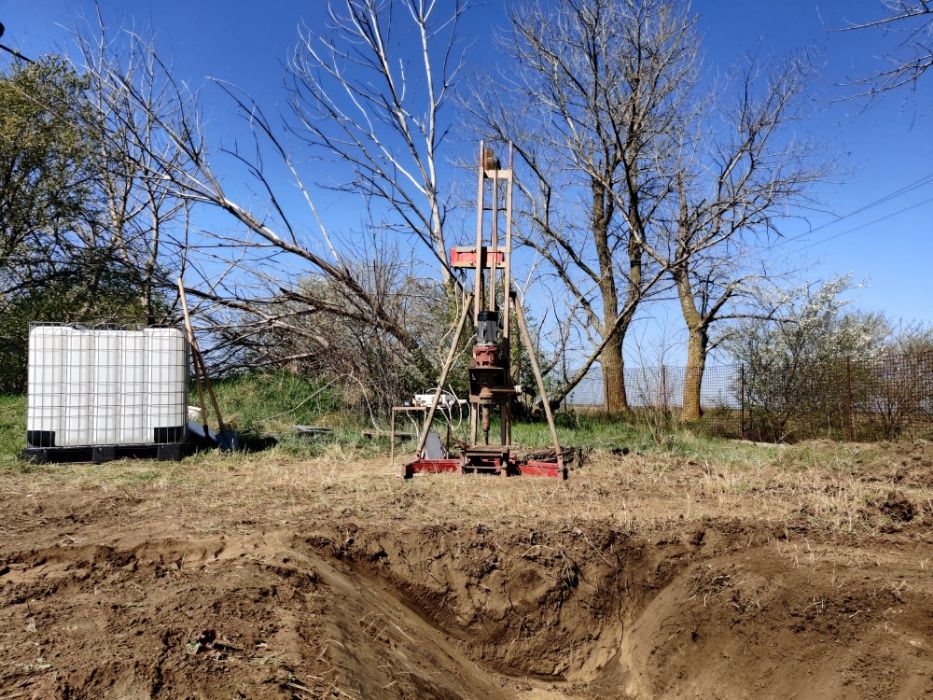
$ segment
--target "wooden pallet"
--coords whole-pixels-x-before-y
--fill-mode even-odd
[[[154,459],[161,461],[179,461],[185,456],[187,446],[183,443],[128,445],[123,444],[68,447],[27,447],[21,453],[23,458],[38,463],[68,463],[83,462],[102,463],[118,459],[129,458]]]

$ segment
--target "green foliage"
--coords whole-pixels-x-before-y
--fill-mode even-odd
[[[277,450],[292,456],[332,455],[336,458],[384,455],[388,452],[388,440],[364,437],[361,431],[372,427],[366,416],[345,410],[341,393],[317,379],[285,372],[243,374],[216,382],[219,400],[227,418],[238,430],[255,434],[272,433],[279,439]],[[650,427],[595,413],[558,412],[558,432],[562,445],[587,450],[630,450],[638,453],[678,457],[691,460],[750,466],[781,454],[782,447],[721,439],[674,427],[664,444],[659,444]],[[21,461],[18,456],[25,444],[26,399],[21,396],[0,396],[0,468],[28,471],[48,469]],[[550,446],[550,438],[547,423],[540,421],[514,423],[513,434],[515,443],[533,448]],[[153,467],[143,463],[126,479],[153,480],[171,473],[175,466],[165,462]],[[291,427],[295,423],[331,427],[332,434],[313,438],[301,437],[292,434]],[[801,447],[797,454],[804,455],[815,449],[821,454],[835,450],[831,442],[821,446]],[[222,456],[210,453],[191,458],[212,464]],[[411,443],[402,443],[400,455],[411,449]],[[196,404],[196,397],[192,396],[190,402]]]
[[[675,455],[693,459],[721,459],[727,461],[743,461],[748,454],[765,452],[772,453],[778,448],[765,448],[707,435],[682,428],[672,423],[669,432],[660,439],[654,427],[647,422],[625,420],[596,413],[577,413],[562,411],[555,415],[560,442],[565,447],[604,450],[622,450],[626,448],[634,452],[664,455]],[[513,439],[518,444],[529,446],[549,446],[550,438],[546,421],[513,423]],[[496,433],[495,427],[491,432]]]
[[[216,381],[214,387],[225,421],[242,436],[254,438],[272,435],[278,441],[275,449],[293,456],[311,456],[338,451],[345,451],[363,455],[383,454],[388,448],[388,440],[363,436],[361,431],[374,428],[365,414],[348,407],[343,388],[333,381],[286,370],[248,372]],[[311,436],[299,435],[294,430],[294,425],[309,425],[331,429],[329,434]],[[198,405],[197,393],[192,389],[189,399],[190,405]],[[217,427],[208,403],[209,425],[213,428]]]
[[[85,272],[76,261],[56,259],[60,240],[66,237],[85,208],[88,194],[86,173],[90,156],[90,145],[83,130],[82,102],[81,93],[86,84],[60,59],[49,59],[28,66],[16,65],[9,75],[0,77],[0,180],[4,183],[0,191],[0,363],[0,392],[18,392],[24,389],[28,322],[35,320],[62,320],[80,306],[71,289],[69,269]]]
[[[18,454],[25,446],[26,401],[24,396],[18,395],[0,395],[0,466],[7,467],[18,464]]]
[[[225,421],[241,431],[257,434],[289,432],[294,424],[309,424],[339,427],[346,424],[348,413],[343,410],[343,398],[339,388],[322,379],[284,370],[270,372],[249,372],[224,379],[215,383],[214,387]],[[197,395],[193,390],[189,400],[192,405],[197,405]]]
[[[29,323],[33,321],[51,322],[106,322],[129,323],[146,321],[142,300],[140,271],[121,261],[117,251],[120,232],[109,231],[100,223],[97,152],[99,129],[84,93],[89,84],[60,58],[50,57],[34,64],[14,67],[8,75],[0,76],[0,206],[0,392],[21,392],[25,389],[26,355]]]
[[[364,437],[361,431],[372,427],[365,416],[342,409],[343,395],[318,380],[285,372],[264,373],[250,373],[216,382],[216,390],[226,419],[240,431],[256,434],[273,433],[280,440],[276,449],[293,456],[311,456],[324,454],[365,456],[385,455],[388,450],[388,440]],[[742,464],[757,455],[774,453],[771,449],[698,435],[687,431],[674,431],[668,450],[659,446],[646,427],[595,414],[575,414],[561,412],[558,419],[560,440],[565,447],[608,450],[629,449],[636,452],[677,455],[692,459],[714,459]],[[19,460],[19,453],[25,446],[26,399],[23,395],[0,396],[0,467],[26,471],[48,469]],[[546,422],[520,422],[513,425],[515,443],[530,447],[549,447],[550,437]],[[160,463],[156,469],[142,465],[127,478],[146,481],[160,477],[174,469],[170,463]],[[312,438],[295,436],[290,427],[296,423],[330,427],[334,431],[329,435]],[[212,460],[212,455],[199,455],[194,460]],[[402,443],[401,455],[412,443]],[[196,396],[190,396],[190,403],[197,404]]]
[[[378,454],[388,450],[388,440],[364,437],[361,432],[375,428],[366,413],[347,408],[347,401],[342,388],[323,379],[282,370],[268,373],[251,372],[220,380],[215,386],[225,419],[239,431],[255,435],[274,434],[279,440],[279,448],[291,454],[314,455],[336,448],[369,454]],[[659,454],[674,454],[700,458],[708,454],[725,454],[743,450],[730,441],[684,430],[672,423],[667,433],[659,438],[657,427],[635,416],[629,421],[594,413],[559,411],[555,417],[561,442],[564,446],[588,449],[620,450],[624,449]],[[529,447],[548,447],[552,443],[546,421],[513,422],[513,439],[517,444]],[[312,438],[296,436],[291,429],[296,423],[331,428],[332,434]],[[498,435],[498,426],[494,418],[490,434]],[[401,443],[402,454],[411,447],[409,443]],[[197,397],[192,393],[190,403],[197,404]]]
[[[93,151],[93,142],[86,127],[88,111],[81,97],[87,83],[59,58],[50,58],[30,65],[16,65],[9,75],[0,77],[0,182],[4,183],[0,191],[0,274],[7,285],[48,266],[43,257],[43,247],[53,246],[57,238],[66,235],[86,210],[89,195],[88,172]]]
[[[829,428],[839,430],[847,415],[847,385],[850,381],[850,363],[873,359],[880,353],[890,329],[882,318],[876,315],[844,313],[845,301],[842,296],[850,287],[850,277],[838,277],[816,288],[808,287],[787,292],[787,299],[777,306],[784,309],[777,319],[745,321],[729,345],[730,352],[744,369],[744,404],[750,413],[751,433],[761,439],[782,441],[795,436],[805,416],[817,416],[836,423]]]
[[[118,275],[108,274],[92,280],[67,277],[25,289],[6,299],[0,319],[0,392],[9,393],[25,391],[29,324],[34,321],[51,322],[100,322],[111,321],[122,323],[144,320],[145,309],[135,288],[124,278]]]
[[[849,277],[838,277],[820,286],[788,291],[782,314],[775,319],[746,321],[728,346],[744,370],[736,394],[744,391],[743,404],[749,416],[748,432],[757,439],[786,441],[822,435],[841,438],[897,438],[912,423],[922,429],[928,421],[931,368],[933,364],[933,330],[921,325],[896,326],[881,313],[846,312],[842,295],[849,287]]]

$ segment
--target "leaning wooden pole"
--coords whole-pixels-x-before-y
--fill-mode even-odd
[[[510,293],[511,300],[515,311],[523,344],[525,345],[536,382],[537,388],[542,401],[557,459],[562,461],[562,453],[551,408],[534,348],[531,341],[521,302],[515,295]]]
[[[208,434],[207,411],[201,376],[198,353],[196,353],[196,343],[190,318],[182,280],[179,276],[177,283],[179,294],[179,299],[181,303],[183,312],[183,317],[192,358],[192,363],[194,371],[195,383],[201,414],[201,423],[204,430],[205,438]]]
[[[202,417],[205,430],[205,438],[207,434],[207,425],[203,394],[201,386],[202,381],[210,399],[218,425],[218,433],[222,435],[226,429],[215,393],[210,379],[208,375],[206,365],[193,332],[187,301],[182,279],[179,277],[177,281],[179,296],[182,307],[185,323],[191,349],[202,413]],[[200,379],[197,377],[200,371]]]
[[[417,458],[421,458],[426,443],[428,432],[432,423],[444,387],[455,360],[458,345],[464,329],[466,321],[472,310],[473,295],[468,294],[463,297],[463,306],[450,347],[448,354],[443,367],[437,387],[423,425],[415,453]]]

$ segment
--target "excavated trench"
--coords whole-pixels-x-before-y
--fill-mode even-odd
[[[530,525],[505,530],[452,524],[380,529],[350,522],[296,535],[293,528],[258,533],[247,524],[224,534],[187,537],[175,526],[130,528],[107,547],[64,543],[5,551],[0,562],[0,626],[6,658],[0,670],[0,696],[81,698],[222,697],[482,698],[759,697],[920,697],[933,691],[933,599],[928,573],[913,565],[930,549],[923,541],[876,548],[877,566],[850,554],[865,549],[865,542],[799,540],[781,530],[722,521],[689,524],[661,534],[628,534],[601,522],[544,531]]]
[[[801,567],[797,544],[785,531],[727,521],[701,524],[655,536],[626,535],[604,524],[567,528],[557,532],[524,531],[496,532],[484,527],[437,526],[378,535],[348,527],[338,537],[312,536],[304,541],[365,587],[393,599],[405,615],[414,616],[470,662],[457,669],[491,685],[479,692],[468,686],[455,687],[446,671],[439,685],[421,685],[415,695],[442,697],[492,697],[496,686],[505,697],[790,697],[917,697],[932,690],[933,606],[928,582],[920,586],[921,575],[894,594],[884,567],[870,569],[845,558],[845,548],[836,543],[810,548],[809,561]],[[350,686],[365,673],[349,664],[344,675]],[[356,686],[362,698],[376,689]]]
[[[591,681],[619,650],[625,625],[652,591],[663,586],[679,568],[678,555],[655,558],[653,549],[609,529],[570,529],[555,536],[535,531],[498,533],[481,526],[465,529],[449,524],[413,531],[375,535],[350,528],[337,540],[318,535],[305,540],[323,556],[337,560],[359,580],[383,590],[463,649],[470,658],[488,670],[512,676],[573,683]]]

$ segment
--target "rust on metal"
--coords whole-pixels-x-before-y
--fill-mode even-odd
[[[461,247],[452,247],[450,258],[450,266],[454,268],[476,268],[476,251],[474,247]],[[493,258],[498,269],[505,269],[505,252],[501,250],[497,250],[491,254],[487,247],[483,246],[481,254],[482,255],[481,266],[485,269],[489,269],[492,265]]]

